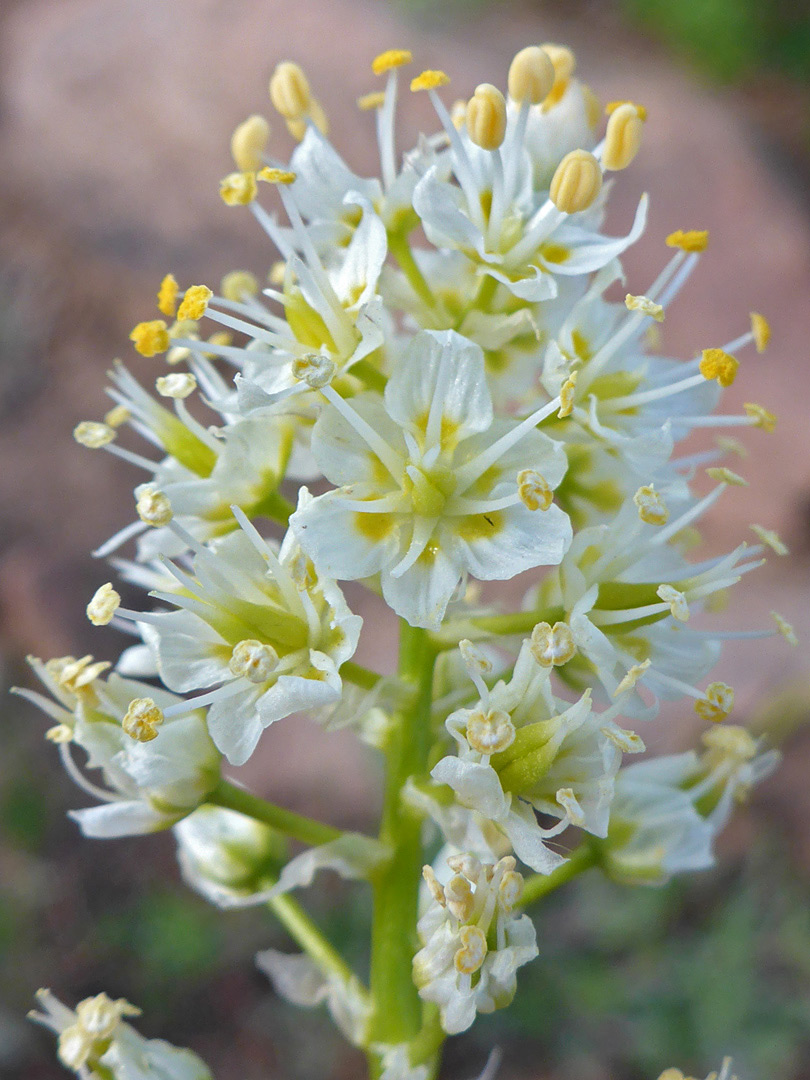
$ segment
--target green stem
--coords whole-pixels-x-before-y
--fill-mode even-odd
[[[278,490],[274,489],[261,498],[258,502],[246,508],[245,511],[250,518],[257,517],[265,517],[286,527],[290,516],[295,509],[295,505],[284,497]]]
[[[237,811],[264,823],[309,846],[318,846],[340,838],[344,834],[339,830],[319,821],[292,812],[256,796],[230,783],[222,778],[207,798],[208,803]]]
[[[372,927],[371,990],[373,1007],[370,1042],[387,1044],[410,1043],[422,1032],[422,1003],[412,980],[412,960],[418,945],[415,929],[418,915],[418,896],[423,860],[420,816],[403,804],[401,797],[408,777],[425,773],[431,740],[431,707],[433,672],[436,655],[426,631],[411,627],[401,619],[399,675],[413,690],[413,701],[399,716],[387,750],[387,775],[379,839],[392,849],[393,857],[373,877],[374,911]],[[372,1058],[372,1073],[379,1074],[379,1062]]]
[[[435,308],[436,300],[431,289],[415,259],[405,234],[401,233],[390,233],[388,239],[389,251],[397,261],[411,287],[416,295],[431,309]]]
[[[286,893],[269,900],[267,904],[291,936],[305,951],[324,973],[337,975],[343,981],[356,980],[356,976],[336,950],[297,902]]]
[[[341,676],[347,681],[364,689],[372,690],[383,678],[382,675],[354,662],[349,660],[344,662],[341,666],[340,671]]]
[[[535,902],[561,886],[572,880],[584,871],[596,865],[598,858],[598,853],[594,845],[588,842],[584,842],[573,852],[567,861],[558,867],[548,875],[534,874],[526,879],[523,893],[520,902],[520,906],[526,906]]]

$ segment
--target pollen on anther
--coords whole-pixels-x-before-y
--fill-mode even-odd
[[[150,357],[165,352],[169,346],[169,337],[167,323],[163,320],[153,320],[139,323],[134,327],[129,336],[137,352],[143,356]]]
[[[450,82],[449,76],[441,70],[428,69],[424,71],[418,76],[413,79],[410,84],[410,88],[412,92],[424,90],[431,90],[446,85]]]
[[[725,467],[713,467],[706,469],[707,475],[714,480],[732,486],[749,486],[748,481],[737,473]]]
[[[293,183],[296,179],[296,173],[288,170],[283,170],[278,168],[264,167],[258,172],[257,176],[258,180],[270,183],[288,185]]]
[[[73,437],[79,444],[88,448],[95,449],[105,446],[115,440],[116,432],[111,424],[92,421],[83,421],[74,428]]]
[[[94,594],[87,606],[86,613],[89,620],[95,626],[108,625],[120,605],[121,599],[120,595],[109,582],[102,585]]]
[[[679,229],[668,235],[666,239],[666,246],[680,249],[690,253],[699,253],[704,251],[708,245],[709,237],[709,230],[683,230]]]
[[[163,278],[157,296],[157,305],[162,314],[169,318],[173,318],[175,314],[177,303],[177,298],[179,291],[179,286],[173,274],[169,273]]]
[[[189,396],[197,388],[197,380],[193,374],[177,372],[158,377],[156,381],[157,392],[164,397],[177,400],[181,400]]]
[[[663,306],[655,302],[644,296],[627,294],[625,298],[625,305],[628,310],[633,311],[638,311],[653,318],[656,322],[660,323],[664,321],[665,315]]]
[[[739,367],[739,362],[732,356],[719,348],[711,348],[703,350],[699,366],[700,373],[708,380],[716,380],[722,388],[728,388],[733,384]]]
[[[385,101],[386,96],[383,91],[373,91],[363,95],[357,99],[357,106],[363,111],[370,111],[376,109],[381,108]]]
[[[232,172],[221,180],[219,188],[222,200],[229,206],[248,205],[256,198],[257,192],[256,174],[252,172]]]
[[[798,646],[798,639],[795,633],[793,626],[776,611],[771,611],[770,615],[776,625],[778,631],[791,646]]]
[[[178,321],[188,320],[197,321],[204,315],[209,301],[213,295],[212,290],[204,285],[195,285],[187,289],[177,312]]]
[[[553,499],[553,494],[552,490],[543,476],[535,470],[525,469],[519,472],[517,476],[518,494],[523,504],[531,511],[546,510],[551,506]]]
[[[412,62],[412,54],[409,50],[403,49],[389,49],[377,55],[372,62],[372,70],[375,75],[379,75],[398,67]]]
[[[768,529],[758,524],[752,524],[749,528],[753,531],[760,541],[769,547],[779,556],[787,556],[789,552],[788,548],[783,542],[776,531]]]
[[[767,319],[762,315],[755,312],[750,312],[751,327],[751,331],[753,335],[756,349],[759,354],[763,353],[768,346],[771,336],[771,328]]]
[[[162,711],[151,698],[139,698],[131,701],[122,722],[122,727],[125,733],[137,742],[148,742],[154,740],[158,734],[157,728],[164,722],[164,716]]]
[[[606,103],[604,110],[605,115],[609,116],[619,108],[624,105],[631,105],[635,109],[638,116],[642,121],[646,121],[648,115],[647,108],[643,105],[633,101],[627,100],[617,100]]]
[[[640,487],[633,496],[633,501],[638,510],[639,518],[645,523],[657,526],[665,525],[669,518],[669,511],[660,493],[656,491],[653,484]]]
[[[718,723],[725,719],[731,713],[734,703],[734,691],[729,685],[721,682],[713,682],[708,686],[704,697],[695,702],[695,711],[701,719],[714,723]]]
[[[145,484],[136,489],[136,508],[139,518],[146,524],[156,528],[167,526],[174,516],[169,498],[152,484]]]
[[[578,372],[574,371],[563,384],[560,391],[561,404],[557,414],[559,419],[569,417],[573,411],[575,400],[575,390]]]
[[[775,429],[777,419],[775,415],[760,405],[752,402],[748,402],[743,405],[745,413],[753,422],[753,426],[759,427],[771,434]]]

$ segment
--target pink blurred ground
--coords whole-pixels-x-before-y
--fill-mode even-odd
[[[227,146],[232,127],[251,111],[267,111],[266,82],[274,63],[285,57],[303,61],[330,114],[335,141],[359,171],[375,168],[370,119],[353,102],[375,84],[368,61],[382,47],[409,46],[421,65],[448,69],[454,95],[467,95],[480,80],[503,83],[509,59],[520,46],[538,40],[562,40],[576,48],[582,73],[603,99],[629,98],[646,103],[650,117],[642,155],[616,185],[609,219],[617,231],[627,226],[640,191],[653,193],[648,235],[627,258],[629,291],[642,292],[666,257],[662,238],[674,228],[709,228],[713,239],[699,273],[673,309],[663,330],[666,351],[683,357],[737,335],[753,307],[774,321],[773,346],[765,356],[745,355],[740,377],[725,399],[730,409],[747,400],[762,402],[781,417],[776,433],[748,432],[749,457],[738,465],[753,488],[731,491],[706,526],[711,546],[736,544],[752,520],[780,529],[800,556],[790,562],[773,559],[729,615],[729,625],[762,625],[777,606],[807,641],[810,631],[806,551],[810,493],[807,427],[810,264],[805,196],[781,179],[733,97],[702,90],[640,41],[590,8],[579,22],[527,6],[495,5],[432,27],[409,25],[389,6],[362,0],[289,3],[249,0],[236,5],[204,0],[18,0],[0,11],[0,200],[0,257],[25,276],[11,319],[22,345],[8,351],[0,383],[0,494],[5,508],[0,540],[0,633],[7,652],[55,654],[99,647],[80,615],[87,597],[105,574],[85,553],[131,516],[131,469],[77,447],[69,436],[74,423],[103,412],[102,383],[110,357],[120,353],[148,385],[160,365],[135,356],[126,339],[131,324],[150,313],[157,282],[169,268],[183,281],[214,280],[235,266],[262,271],[273,257],[248,215],[226,209],[217,196],[217,181],[230,167]],[[338,782],[323,789],[323,741],[309,728],[280,725],[250,769],[250,778],[294,803],[316,777],[333,817],[351,819],[371,800],[374,786],[345,739],[332,739],[326,751]],[[736,685],[743,714],[766,692],[806,673],[805,649],[789,650],[781,640],[733,648],[720,673]],[[406,99],[401,114],[402,146],[433,120],[424,97]],[[279,153],[292,146],[280,122],[274,143]]]

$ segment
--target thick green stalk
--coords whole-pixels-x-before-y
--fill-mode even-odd
[[[392,849],[392,857],[373,878],[374,910],[372,929],[371,986],[372,1006],[371,1041],[386,1044],[412,1043],[422,1031],[423,1008],[412,978],[412,959],[418,947],[415,930],[418,914],[418,896],[423,860],[420,817],[402,802],[402,793],[408,777],[425,773],[431,741],[431,715],[432,683],[435,654],[426,631],[412,627],[401,620],[399,677],[413,689],[413,702],[398,715],[387,750],[387,772],[380,832],[380,840]],[[372,1075],[379,1075],[379,1063],[372,1058]]]
[[[206,799],[208,803],[237,811],[273,827],[288,836],[310,846],[318,846],[340,838],[343,834],[340,830],[319,821],[292,812],[256,796],[222,779]]]
[[[341,666],[340,671],[341,677],[345,680],[361,688],[370,690],[374,688],[383,677],[382,675],[354,662],[349,660],[344,662]]]
[[[402,233],[389,233],[388,241],[389,251],[398,263],[415,294],[431,309],[435,307],[436,300],[414,257],[406,235]]]
[[[561,886],[572,880],[584,871],[596,865],[598,858],[598,853],[594,845],[586,841],[582,843],[575,849],[566,862],[547,875],[535,874],[526,879],[523,893],[519,904],[524,907],[535,902]]]

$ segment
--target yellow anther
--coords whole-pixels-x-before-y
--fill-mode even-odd
[[[459,935],[462,945],[456,952],[454,958],[454,966],[459,973],[470,975],[478,971],[483,964],[487,954],[487,943],[485,933],[476,925],[465,925],[460,930]]]
[[[577,826],[583,825],[585,820],[585,816],[582,808],[574,793],[573,788],[560,788],[555,795],[555,799],[558,804],[565,812],[571,823]]]
[[[252,172],[234,172],[229,174],[220,181],[219,189],[222,200],[229,206],[249,205],[256,197],[257,191],[256,175]]]
[[[680,591],[668,584],[661,584],[655,592],[663,602],[669,606],[672,616],[677,620],[681,622],[687,622],[690,616],[690,612],[685,595]]]
[[[490,710],[486,712],[478,708],[469,715],[466,727],[466,738],[471,748],[480,753],[487,755],[504,751],[514,742],[516,732],[509,713],[499,710]]]
[[[268,121],[261,115],[253,114],[236,127],[231,138],[230,148],[237,170],[244,172],[254,172],[259,170],[263,163],[263,154],[268,142],[271,131]]]
[[[412,92],[424,90],[431,90],[448,84],[450,81],[449,77],[441,70],[424,70],[419,76],[413,78],[410,84],[410,88]]]
[[[258,295],[260,287],[257,279],[250,271],[236,270],[227,274],[221,279],[220,292],[224,298],[233,302],[241,302],[248,298]]]
[[[287,270],[287,264],[282,260],[278,260],[272,264],[268,273],[268,283],[275,286],[280,286],[284,284]]]
[[[749,486],[748,481],[737,473],[725,467],[713,467],[706,469],[707,475],[714,480],[732,486]]]
[[[750,761],[756,754],[758,746],[757,741],[746,729],[738,725],[727,725],[723,727],[710,729],[703,733],[701,740],[708,749],[704,759],[711,769],[729,760],[740,762]],[[732,693],[731,688],[721,683],[715,683],[708,688],[719,687]]]
[[[759,313],[750,312],[751,330],[754,337],[755,346],[758,353],[762,353],[766,350],[771,338],[771,328],[767,319]]]
[[[121,404],[115,406],[106,413],[104,417],[104,423],[109,426],[116,429],[128,421],[131,417],[131,411],[125,406]]]
[[[519,904],[524,888],[524,879],[522,875],[514,870],[507,870],[501,879],[498,889],[498,901],[502,910],[509,913]]]
[[[545,511],[552,505],[553,493],[544,477],[537,471],[530,469],[524,469],[519,472],[517,476],[518,493],[522,503],[531,511],[541,510]]]
[[[293,62],[285,61],[277,65],[269,84],[270,99],[277,110],[287,121],[301,118],[310,110],[311,94],[308,80],[301,67]]]
[[[636,665],[632,665],[618,685],[613,693],[614,698],[635,687],[636,684],[651,665],[651,661],[649,658]]]
[[[624,753],[641,753],[645,751],[646,747],[642,739],[633,731],[614,725],[609,725],[601,728],[600,732]],[[617,687],[614,697],[619,692]]]
[[[292,361],[291,368],[293,376],[298,380],[307,383],[312,389],[319,389],[331,382],[337,371],[336,363],[330,358],[321,354],[307,354],[296,358]]]
[[[59,724],[48,729],[45,733],[45,738],[56,744],[66,743],[72,741],[73,735],[73,729],[67,724]]]
[[[357,99],[357,104],[360,109],[364,111],[368,111],[381,108],[385,101],[386,94],[381,91],[374,91],[363,95]]]
[[[170,501],[166,495],[151,484],[146,484],[136,489],[136,510],[141,521],[153,527],[165,527],[172,519],[173,513]]]
[[[283,170],[278,168],[264,167],[257,173],[257,178],[262,181],[270,183],[288,185],[293,183],[296,179],[296,173],[288,170]]]
[[[726,388],[733,384],[739,367],[739,362],[731,355],[718,348],[711,348],[703,350],[699,366],[700,373],[708,380],[716,380],[721,387]]]
[[[179,287],[175,278],[170,272],[162,280],[157,297],[157,305],[162,314],[169,318],[173,318],[175,314]]]
[[[162,320],[154,320],[139,323],[132,331],[129,336],[137,352],[146,357],[150,357],[166,351],[169,346],[169,338],[167,324]]]
[[[466,114],[466,125],[469,136],[473,143],[486,150],[495,150],[503,144],[506,128],[506,104],[502,93],[492,84],[484,83],[477,86],[467,105]]]
[[[747,416],[754,421],[753,426],[759,427],[769,433],[773,432],[775,428],[777,420],[775,415],[760,405],[755,403],[748,402],[743,405],[744,410]]]
[[[771,611],[770,614],[776,625],[779,632],[791,646],[798,646],[798,639],[795,633],[793,626],[776,611]]]
[[[132,700],[122,721],[122,727],[125,733],[133,739],[139,742],[149,742],[156,738],[158,734],[157,728],[164,722],[164,716],[162,711],[151,698],[140,698]]]
[[[207,339],[207,344],[226,346],[232,344],[233,340],[233,336],[231,332],[227,331],[217,331]],[[213,353],[207,352],[204,355],[210,358],[217,355]]]
[[[442,886],[439,882],[433,869],[429,864],[422,867],[422,875],[425,882],[434,899],[440,906],[445,907],[446,903],[444,890]]]
[[[613,171],[623,170],[632,162],[640,149],[644,122],[634,105],[628,103],[619,106],[610,116],[608,121],[602,154],[602,164],[604,168]]]
[[[647,121],[647,110],[645,106],[629,100],[618,100],[609,102],[606,104],[604,109],[605,115],[610,116],[620,107],[626,105],[630,105],[635,109],[638,116],[642,121]]]
[[[93,662],[93,657],[89,654],[81,658],[63,657],[49,661],[46,665],[47,672],[60,686],[71,693],[78,695],[89,687],[104,671],[110,667],[110,663],[102,661]]]
[[[113,588],[112,584],[108,582],[101,586],[95,593],[86,608],[86,613],[89,620],[95,626],[107,625],[111,621],[121,602],[120,594]]]
[[[633,311],[638,311],[653,318],[656,322],[660,323],[664,321],[665,315],[663,306],[655,302],[644,296],[639,296],[627,294],[625,298],[625,305],[628,310]]]
[[[112,426],[106,423],[90,421],[83,421],[74,428],[73,437],[80,445],[93,449],[100,448],[112,442],[116,437],[116,432]]]
[[[551,91],[556,77],[555,67],[548,52],[537,46],[528,46],[517,53],[511,63],[508,75],[508,89],[510,97],[519,104],[526,101],[534,105],[541,103]]]
[[[57,1058],[64,1066],[80,1075],[89,1075],[86,1065],[93,1051],[95,1042],[94,1038],[89,1034],[78,1024],[73,1024],[63,1029],[59,1034],[57,1044]]]
[[[730,436],[720,435],[715,438],[715,442],[719,449],[726,453],[733,454],[743,459],[748,457],[748,450],[739,440]]]
[[[575,391],[578,374],[575,370],[565,381],[560,390],[561,405],[558,411],[558,418],[566,418],[572,414],[575,402]]]
[[[572,151],[562,159],[553,176],[550,187],[549,196],[554,205],[563,213],[572,214],[586,210],[594,203],[600,192],[602,185],[602,173],[599,163],[593,154],[581,149]]]
[[[265,683],[270,677],[278,665],[279,659],[278,653],[271,645],[252,639],[247,639],[239,642],[233,649],[229,664],[229,668],[234,675],[245,678],[252,683],[257,684]]]
[[[562,666],[571,660],[576,653],[577,649],[570,627],[564,622],[557,622],[552,626],[546,622],[540,622],[533,628],[530,640],[530,651],[535,659],[541,666],[546,668]]]
[[[586,121],[589,128],[594,129],[598,126],[601,120],[602,112],[601,101],[590,87],[584,83],[580,85],[585,108]]]
[[[460,874],[455,874],[445,887],[444,892],[447,907],[454,916],[461,922],[466,922],[472,915],[474,907],[474,894],[469,880]]]
[[[667,236],[666,241],[667,246],[680,249],[690,253],[699,253],[705,250],[709,241],[709,234],[708,230],[677,230]]]
[[[576,67],[576,59],[574,54],[569,48],[552,43],[545,43],[540,47],[548,56],[554,68],[555,76],[552,87],[542,104],[545,111],[560,101],[567,89]]]
[[[187,289],[177,312],[178,322],[187,320],[196,321],[203,317],[213,293],[211,289],[204,285],[196,285]]]
[[[197,388],[197,380],[193,374],[176,372],[165,376],[161,376],[156,379],[156,388],[159,394],[163,397],[179,400],[185,399]]]
[[[412,54],[409,50],[401,49],[391,49],[383,52],[375,57],[371,66],[374,74],[379,75],[398,67],[412,62]]]
[[[789,553],[788,549],[779,536],[776,531],[768,529],[758,524],[752,524],[750,527],[760,541],[772,549],[778,556],[785,556]]]
[[[694,707],[695,711],[701,719],[715,723],[721,722],[731,713],[734,703],[734,691],[729,685],[722,682],[713,682],[707,687],[704,698],[697,700]]]
[[[468,639],[462,639],[459,643],[459,648],[464,664],[468,671],[472,672],[476,672],[482,675],[491,673],[493,666],[492,661],[483,650]]]
[[[664,502],[660,493],[655,490],[653,484],[640,487],[633,496],[633,501],[638,510],[639,518],[646,523],[657,526],[666,524],[669,518],[669,511]]]

